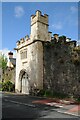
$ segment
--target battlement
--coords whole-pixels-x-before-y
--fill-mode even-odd
[[[42,15],[41,11],[37,10],[35,15],[31,15],[31,26],[37,22],[38,22],[48,25],[48,15],[46,14]]]
[[[78,41],[75,40],[71,40],[73,41],[69,41],[66,43],[72,47],[72,48],[76,47],[76,42]]]
[[[17,48],[21,48],[21,47],[31,43],[30,39],[28,35],[27,35],[23,38],[22,38],[16,42]]]
[[[17,42],[17,47],[18,49],[26,45],[28,45],[35,41],[36,40],[45,41],[46,42],[47,41],[52,42],[50,41],[54,41],[54,43],[58,42],[62,44],[66,43],[72,47],[75,47],[76,45],[76,41],[71,41],[71,38],[66,38],[66,36],[62,35],[63,36],[59,36],[59,34],[53,34],[53,38],[52,36],[52,32],[49,32],[48,29],[48,15],[46,14],[42,15],[41,11],[37,10],[35,14],[36,15],[31,15],[31,29],[30,38],[27,34],[24,38],[22,38],[18,41]]]

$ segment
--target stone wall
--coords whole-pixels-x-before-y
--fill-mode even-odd
[[[64,93],[70,95],[76,96],[79,95],[80,91],[80,63],[78,62],[74,62],[74,57],[77,57],[74,55],[75,53],[76,52],[76,54],[79,55],[79,62],[80,60],[80,52],[79,50],[78,52],[72,50],[74,49],[69,45],[71,44],[65,43],[58,43],[60,42],[54,43],[54,41],[50,41],[52,42],[48,42],[44,43],[44,88],[53,91],[60,93]]]

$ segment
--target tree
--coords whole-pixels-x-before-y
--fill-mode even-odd
[[[2,70],[3,75],[4,73],[4,72],[7,66],[7,59],[5,55],[1,53],[0,54],[0,67]]]

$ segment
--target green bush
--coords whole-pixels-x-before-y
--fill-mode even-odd
[[[76,100],[76,102],[80,103],[80,98],[79,96]]]
[[[52,97],[53,95],[51,91],[50,90],[46,90],[44,96],[48,97]]]
[[[52,92],[49,90],[45,90],[43,89],[39,91],[37,95],[39,96],[50,97],[52,96]]]
[[[63,93],[56,92],[49,90],[41,90],[39,93],[40,96],[50,97],[55,98],[59,98],[62,99],[70,97],[69,96]]]
[[[45,92],[45,90],[40,90],[37,95],[38,96],[44,96]]]
[[[57,92],[53,92],[53,97],[59,98],[62,99],[70,97],[66,94]]]
[[[2,91],[6,91],[11,92],[15,90],[15,85],[10,81],[5,81],[7,82],[3,82],[2,85]]]

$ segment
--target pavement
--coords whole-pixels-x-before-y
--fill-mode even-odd
[[[54,101],[53,99],[44,99],[46,100],[42,99],[44,100],[37,100],[32,102],[32,103],[37,104],[46,104],[44,105],[59,107],[56,109],[52,109],[54,110],[61,113],[72,115],[80,117],[80,104],[77,104],[73,102],[65,100]]]
[[[32,104],[41,104],[53,107],[53,111],[55,111],[59,113],[62,113],[75,116],[78,117],[80,117],[80,104],[76,103],[74,101],[64,100],[59,100],[61,99],[56,100],[58,99],[46,98],[36,96],[33,96],[38,98],[40,99],[34,100],[33,99]],[[23,95],[20,93],[21,94],[14,93],[9,93],[10,94],[19,95]],[[9,92],[5,92],[7,93]],[[57,106],[57,110],[56,108]]]

